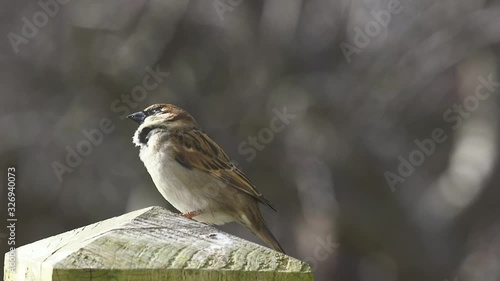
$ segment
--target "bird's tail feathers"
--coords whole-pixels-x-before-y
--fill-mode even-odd
[[[285,254],[284,250],[274,236],[270,231],[267,226],[261,214],[258,206],[256,204],[255,208],[249,208],[245,214],[242,214],[242,219],[241,223],[254,233],[258,237],[263,241],[271,248],[277,251]]]

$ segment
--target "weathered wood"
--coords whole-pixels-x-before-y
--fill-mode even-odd
[[[5,280],[167,280],[191,280],[195,281],[214,280],[313,280],[309,265],[288,256],[228,234],[210,226],[188,220],[159,207],[151,207],[126,214],[38,241],[21,247],[17,249],[17,270],[13,272],[5,272]]]

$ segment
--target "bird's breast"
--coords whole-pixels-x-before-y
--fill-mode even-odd
[[[223,188],[217,180],[209,174],[193,168],[189,169],[185,167],[176,161],[173,150],[170,143],[166,142],[159,146],[155,143],[153,138],[151,138],[148,146],[141,147],[140,156],[155,185],[164,198],[173,206],[180,211],[184,213],[200,210],[212,209],[216,207],[212,196],[218,188]]]

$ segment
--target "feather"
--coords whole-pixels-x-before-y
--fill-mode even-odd
[[[210,174],[229,186],[233,187],[252,196],[260,202],[268,206],[276,212],[276,208],[266,199],[263,196],[243,173],[243,172],[234,165],[222,149],[207,135],[202,131],[198,129],[193,129],[186,133],[182,134],[172,132],[169,136],[171,142],[177,144],[172,146],[175,151],[175,160],[187,168],[194,168]]]

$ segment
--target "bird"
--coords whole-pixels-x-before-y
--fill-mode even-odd
[[[186,218],[212,225],[220,225],[231,222],[236,222],[244,226],[267,244],[270,248],[282,253],[286,253],[270,231],[260,211],[259,203],[267,206],[276,211],[275,207],[262,195],[239,168],[235,166],[219,145],[203,131],[193,117],[185,110],[173,104],[153,104],[143,110],[126,116],[140,125],[133,135],[133,144],[139,148],[139,157],[144,164],[155,185],[163,197]]]

